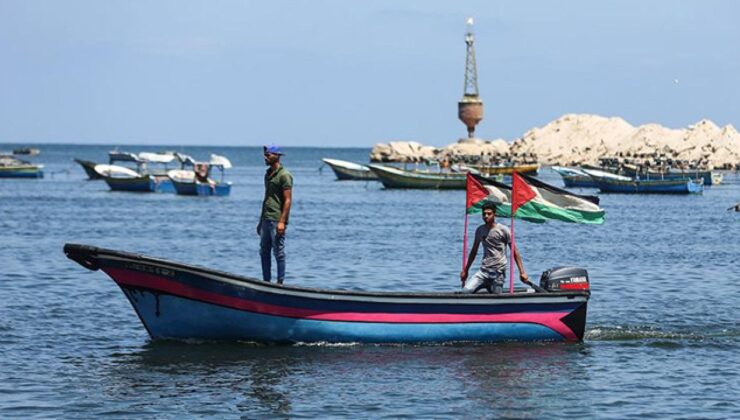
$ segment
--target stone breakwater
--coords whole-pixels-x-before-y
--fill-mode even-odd
[[[414,142],[395,142],[375,145],[370,155],[371,161],[412,161],[435,160],[466,161],[489,157],[522,162],[536,160],[543,164],[557,165],[597,164],[601,157],[618,156],[649,159],[654,158],[669,159],[712,168],[730,168],[740,166],[740,133],[731,125],[720,127],[709,120],[702,120],[683,129],[670,129],[657,124],[647,124],[635,127],[619,117],[606,117],[584,114],[567,114],[540,128],[533,128],[512,143],[500,139],[489,141],[478,139],[465,139],[441,148],[427,146]]]

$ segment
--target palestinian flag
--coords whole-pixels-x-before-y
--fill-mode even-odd
[[[578,195],[550,185],[531,177],[514,173],[512,187],[475,174],[467,173],[467,190],[466,211],[470,214],[480,212],[483,205],[487,202],[493,203],[497,205],[496,215],[500,217],[511,217],[513,204],[514,217],[537,223],[542,223],[549,219],[577,223],[600,224],[604,222],[604,211],[598,205],[600,200],[595,196]]]

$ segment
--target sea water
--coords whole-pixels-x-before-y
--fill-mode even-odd
[[[2,229],[0,268],[0,417],[52,417],[91,416],[179,418],[183,416],[248,417],[491,417],[546,418],[597,417],[731,418],[740,416],[740,285],[740,213],[725,211],[740,200],[740,178],[727,172],[724,185],[708,187],[701,196],[600,195],[607,221],[599,227],[552,222],[542,225],[516,221],[515,234],[528,274],[536,281],[543,270],[564,264],[586,267],[593,283],[584,343],[470,344],[384,346],[319,344],[269,347],[247,343],[152,342],[119,288],[102,272],[89,272],[63,256],[63,243],[80,243],[146,254],[255,277],[260,273],[256,228],[263,194],[264,165],[259,147],[129,147],[133,151],[176,150],[204,161],[211,152],[228,156],[235,166],[225,176],[233,185],[231,197],[185,197],[168,194],[111,192],[103,181],[89,181],[73,158],[105,162],[109,146],[39,145],[46,178],[38,180],[0,179],[0,225]],[[287,283],[296,286],[379,291],[455,291],[460,285],[465,191],[384,190],[379,182],[339,182],[319,158],[328,157],[366,163],[369,149],[287,148],[283,162],[295,177],[294,202],[286,237]],[[540,179],[559,185],[559,176],[544,168]],[[470,231],[481,221],[473,215]]]

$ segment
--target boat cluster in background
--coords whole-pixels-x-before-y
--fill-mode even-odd
[[[475,165],[451,164],[445,161],[438,161],[432,160],[421,163],[416,162],[411,169],[408,162],[399,167],[386,164],[373,163],[366,165],[335,159],[325,158],[321,160],[332,169],[336,175],[338,180],[376,180],[381,182],[385,188],[449,189],[466,189],[466,174],[470,172],[484,176],[491,177],[499,181],[505,181],[514,171],[530,175],[537,175],[540,166],[536,164],[524,164],[520,165],[506,164],[479,164]]]
[[[643,193],[666,194],[687,194],[703,192],[704,186],[719,185],[723,179],[722,173],[708,170],[680,165],[676,167],[664,163],[656,164],[637,164],[617,158],[602,158],[599,166],[584,165],[580,167],[567,167],[555,166],[551,168],[562,177],[564,184],[567,188],[599,188],[602,192],[613,193]]]
[[[136,154],[114,150],[109,153],[108,165],[80,159],[74,159],[86,172],[90,180],[103,179],[112,190],[119,191],[175,193],[179,195],[204,196],[225,196],[230,195],[231,183],[224,181],[224,171],[232,167],[231,162],[225,157],[211,153],[209,161],[196,161],[190,156],[176,152],[153,153],[143,152]],[[211,177],[216,170],[220,172],[220,178],[216,180]]]
[[[552,167],[562,178],[566,188],[594,188],[606,193],[682,194],[703,193],[704,186],[719,185],[723,177],[721,173],[708,170],[682,166],[672,167],[668,165],[639,165],[618,160],[614,158],[603,158],[598,166],[567,167],[557,166]],[[500,182],[509,182],[511,173],[516,172],[529,175],[538,175],[539,164],[521,164],[517,165],[506,162],[500,162],[495,165],[464,165],[460,164],[446,165],[442,162],[430,161],[421,166],[417,162],[412,169],[407,163],[397,165],[373,163],[366,165],[334,159],[324,158],[323,162],[333,170],[339,180],[378,180],[387,188],[440,189],[466,189],[466,176],[468,172],[491,178]]]

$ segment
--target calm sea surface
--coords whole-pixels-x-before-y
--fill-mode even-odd
[[[740,200],[740,177],[726,173],[726,185],[708,188],[702,196],[681,197],[601,195],[608,221],[600,227],[551,222],[544,225],[516,223],[517,242],[531,277],[559,264],[587,267],[593,283],[586,337],[582,344],[529,344],[418,346],[325,345],[305,346],[261,346],[245,343],[151,342],[125,297],[104,273],[88,271],[64,257],[62,244],[75,242],[147,254],[251,276],[260,275],[256,227],[263,192],[260,148],[176,148],[203,160],[211,152],[227,155],[236,166],[226,175],[234,184],[230,198],[202,198],[111,192],[103,181],[88,181],[73,157],[105,162],[108,146],[40,145],[46,176],[43,180],[0,180],[0,224],[3,234],[0,261],[0,418],[93,416],[179,418],[184,415],[226,417],[403,417],[620,418],[739,418],[740,409],[740,214],[725,210]],[[367,162],[368,149],[289,148],[283,162],[295,176],[294,204],[287,236],[287,283],[310,287],[396,291],[454,290],[459,285],[464,191],[392,191],[372,182],[337,182],[329,167],[320,171],[321,157]],[[559,185],[559,177],[545,169],[540,178]],[[159,151],[161,147],[133,147],[132,151]]]

